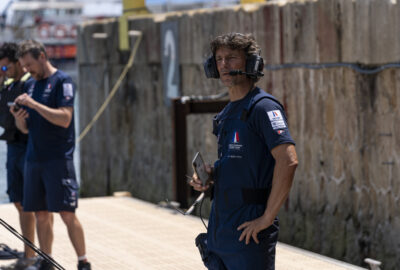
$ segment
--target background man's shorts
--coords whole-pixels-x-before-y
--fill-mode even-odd
[[[33,162],[27,161],[25,165],[24,176],[25,176],[24,195],[24,211],[41,211],[46,210],[52,212],[56,212],[65,211],[74,212],[78,204],[78,193],[79,187],[76,180],[75,171],[73,163],[73,160],[51,160],[53,161],[39,162]]]
[[[24,183],[23,178],[25,158],[26,148],[26,144],[20,143],[8,143],[7,146],[7,161],[6,165],[7,171],[7,193],[9,196],[10,202],[22,202],[23,196],[23,189]]]

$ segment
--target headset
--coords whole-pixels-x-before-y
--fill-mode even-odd
[[[263,70],[264,66],[264,62],[261,56],[257,54],[251,54],[246,57],[246,67],[245,71],[237,70],[233,70],[228,73],[233,76],[245,74],[248,77],[254,79],[264,76]],[[204,70],[207,78],[220,78],[216,63],[215,56],[211,54],[204,63]]]

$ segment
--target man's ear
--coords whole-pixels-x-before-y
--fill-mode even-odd
[[[41,52],[39,56],[39,60],[42,61],[47,61],[47,58],[44,52]]]

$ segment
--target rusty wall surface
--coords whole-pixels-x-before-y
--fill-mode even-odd
[[[224,9],[204,10],[132,18],[128,21],[130,29],[143,31],[143,39],[134,64],[110,105],[89,134],[81,143],[81,172],[83,194],[92,196],[120,190],[129,190],[137,197],[156,202],[172,197],[172,137],[171,108],[164,103],[163,75],[161,61],[161,26],[167,22],[176,21],[179,27],[180,87],[183,95],[215,94],[225,91],[219,82],[205,79],[202,63],[208,54],[208,43],[216,35],[232,31],[253,33],[262,48],[262,54],[267,64],[356,62],[366,69],[400,61],[400,2],[385,0],[319,0],[276,4],[250,5]],[[400,72],[398,68],[387,69],[376,74],[366,75],[345,67],[318,69],[296,68],[266,72],[259,85],[280,99],[286,106],[290,128],[296,142],[300,163],[289,201],[281,213],[281,241],[360,265],[366,256],[383,261],[385,269],[395,269],[400,263],[400,183],[399,176],[400,150],[400,92],[399,86]],[[82,128],[89,122],[115,83],[130,53],[118,51],[118,22],[111,20],[100,23],[89,23],[80,27],[78,45],[80,112],[80,121]],[[188,158],[200,149],[207,161],[216,160],[215,139],[211,133],[211,115],[188,116]],[[93,40],[92,33],[105,32],[110,36],[105,40]]]

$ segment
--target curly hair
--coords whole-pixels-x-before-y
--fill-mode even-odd
[[[41,53],[45,53],[44,54],[47,59],[47,54],[45,48],[43,44],[35,40],[26,40],[19,43],[17,55],[18,58],[22,57],[27,54],[29,53],[31,54],[33,58],[38,59]]]
[[[18,49],[18,45],[15,43],[11,43],[11,42],[9,43],[4,43],[0,48],[0,59],[7,58],[9,61],[14,63],[18,61],[17,54]]]
[[[256,54],[260,54],[260,48],[252,34],[230,33],[218,36],[213,40],[212,40],[210,44],[210,48],[214,56],[219,48],[223,47],[227,47],[234,50],[242,50],[248,55]]]

